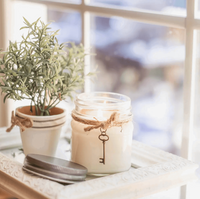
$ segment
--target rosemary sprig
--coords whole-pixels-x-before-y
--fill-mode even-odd
[[[73,43],[65,43],[59,44],[56,36],[60,30],[54,31],[50,31],[49,24],[44,24],[40,19],[40,18],[31,24],[24,17],[24,26],[20,29],[28,29],[28,33],[26,36],[22,36],[22,41],[19,43],[10,41],[8,49],[6,52],[0,52],[4,55],[0,62],[0,66],[1,80],[0,85],[2,92],[6,94],[4,98],[4,102],[8,97],[14,100],[31,99],[30,111],[34,105],[36,110],[36,115],[46,116],[50,114],[50,109],[57,105],[60,101],[68,96],[68,97],[72,98],[74,92],[83,86],[84,80],[84,59],[86,55],[88,55],[81,44],[77,46]]]

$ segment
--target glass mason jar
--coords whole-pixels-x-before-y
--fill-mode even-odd
[[[133,128],[131,108],[131,101],[129,97],[117,93],[101,92],[94,92],[90,93],[83,93],[78,95],[75,101],[75,108],[72,112],[72,120],[71,124],[72,130],[72,146],[71,161],[85,166],[88,170],[88,174],[109,174],[128,170],[131,166],[131,151]]]

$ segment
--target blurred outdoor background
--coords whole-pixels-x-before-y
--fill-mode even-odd
[[[93,91],[105,91],[121,93],[130,97],[132,101],[132,108],[134,119],[134,126],[135,126],[133,139],[135,139],[151,145],[176,154],[180,154],[181,137],[183,113],[183,89],[185,49],[184,41],[185,37],[185,31],[181,29],[172,28],[164,26],[154,25],[142,23],[118,17],[103,17],[92,15],[90,17],[90,33],[91,51],[97,55],[92,57],[91,66],[97,68],[98,74],[91,86]],[[54,20],[51,26],[54,29],[61,29],[60,34],[58,37],[60,42],[73,41],[77,44],[81,42],[81,15],[77,12],[70,12],[48,9],[48,20]],[[144,9],[182,15],[186,15],[186,1],[156,0],[135,0],[137,1],[127,0],[123,1],[119,0],[92,0],[91,3],[111,4],[116,6],[129,7]]]

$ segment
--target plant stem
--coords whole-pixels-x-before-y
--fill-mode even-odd
[[[44,99],[43,104],[43,111],[45,109],[45,105],[46,99],[47,93],[46,95],[47,88],[45,87]]]
[[[35,110],[37,116],[38,114],[38,108],[35,102],[34,101],[35,106]]]
[[[51,108],[55,107],[60,101],[58,99],[60,98],[56,98],[56,100],[52,104],[48,105],[47,109],[45,109],[49,111]],[[59,101],[56,103],[57,100]],[[56,103],[56,104],[55,103]],[[55,105],[54,105],[55,104]]]
[[[48,110],[53,108],[56,107],[57,103],[58,105],[60,101],[58,101],[55,105],[50,107]]]

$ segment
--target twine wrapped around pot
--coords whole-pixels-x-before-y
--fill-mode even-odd
[[[97,120],[91,120],[81,119],[81,118],[77,116],[72,112],[72,114],[71,115],[74,120],[83,124],[89,125],[88,127],[84,128],[84,131],[91,131],[91,130],[100,128],[104,130],[108,130],[107,129],[112,127],[115,126],[119,126],[117,127],[124,125],[122,124],[128,123],[131,119],[124,120],[120,120],[119,117],[119,113],[115,112],[112,113],[110,117],[110,118],[105,121],[99,121],[95,118],[93,118]]]
[[[12,112],[11,121],[11,125],[6,131],[6,132],[10,132],[13,128],[15,125],[19,126],[22,132],[27,128],[31,128],[33,125],[33,121],[29,118],[22,119],[16,116],[15,115],[13,110]]]

